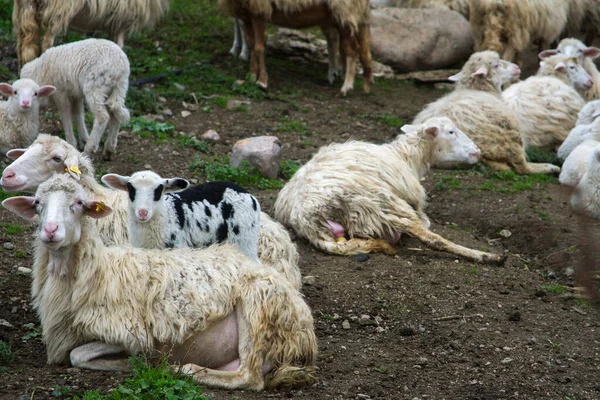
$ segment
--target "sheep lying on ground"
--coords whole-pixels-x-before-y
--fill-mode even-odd
[[[556,40],[566,26],[569,9],[568,1],[561,0],[521,0],[517,1],[495,0],[471,0],[470,9],[470,21],[477,51],[490,50],[500,53],[505,60],[521,63],[521,52],[526,49],[531,41],[538,40],[540,51],[549,47],[549,44]]]
[[[585,102],[577,90],[590,88],[593,84],[592,79],[579,63],[577,58],[559,54],[541,60],[537,75],[511,86],[502,93],[502,97],[508,106],[517,116],[525,148],[534,147],[550,148],[554,150],[561,145],[575,125],[579,111],[584,107]]]
[[[39,134],[40,126],[39,111],[40,103],[38,99],[52,95],[56,91],[55,87],[50,85],[40,87],[35,81],[28,79],[21,79],[16,81],[11,85],[7,83],[0,83],[0,94],[8,97],[7,101],[0,101],[0,153],[3,155],[11,149],[18,147],[25,147],[31,144]]]
[[[593,60],[594,59],[600,56],[600,49],[593,47],[588,47],[579,40],[572,38],[562,39],[556,50],[545,50],[540,53],[539,57],[543,59],[557,54],[561,54],[572,57],[576,57],[585,70],[591,77],[594,82],[592,88],[580,89],[580,92],[587,101],[598,99],[600,99],[600,74]]]
[[[596,140],[594,137],[583,141],[571,151],[564,161],[561,172],[559,176],[559,182],[564,185],[572,187],[576,187],[587,170],[590,157],[595,148],[600,145],[600,141]]]
[[[85,145],[85,153],[90,155],[97,150],[105,130],[107,134],[103,155],[104,159],[109,159],[116,150],[119,126],[129,121],[129,112],[125,106],[125,102],[129,81],[129,62],[124,52],[113,42],[100,39],[88,39],[51,48],[38,58],[24,65],[21,71],[21,77],[30,78],[42,84],[52,84],[58,88],[58,92],[52,98],[59,112],[67,140],[71,145],[76,146],[72,117],[77,127],[81,148]],[[94,117],[94,123],[89,139],[84,118],[84,99]]]
[[[45,30],[41,52],[45,52],[49,48],[53,46],[56,35],[63,33],[68,29],[89,33],[97,31],[106,31],[115,42],[122,48],[124,44],[124,35],[134,33],[146,28],[151,28],[161,17],[168,10],[169,0],[131,0],[127,1],[115,0],[15,0],[14,4],[12,20],[17,43],[17,53],[19,61],[19,69],[28,62],[40,56],[39,37],[41,30]]]
[[[577,185],[570,202],[572,208],[577,211],[592,218],[600,218],[600,142],[597,142],[596,147],[590,152],[585,173]]]
[[[596,100],[589,102],[582,108],[578,114],[578,119],[577,117],[576,125],[587,124],[594,122],[594,120],[600,116],[600,100]]]
[[[371,8],[388,7],[413,8],[442,8],[455,11],[463,15],[468,21],[469,19],[470,0],[371,0]]]
[[[551,164],[527,163],[516,114],[501,100],[501,86],[518,78],[520,71],[516,65],[500,59],[497,53],[488,51],[473,54],[459,73],[450,78],[456,82],[456,89],[451,93],[427,106],[416,116],[414,123],[418,124],[436,116],[447,116],[475,142],[482,152],[481,161],[494,169],[503,170],[512,169],[519,174],[540,173],[558,173],[561,169]]]
[[[154,250],[105,246],[89,218],[103,218],[111,212],[110,206],[94,198],[66,174],[57,174],[38,188],[35,197],[12,197],[2,202],[3,206],[28,220],[40,219],[34,259],[32,292],[33,303],[39,315],[49,364],[72,362],[75,367],[109,371],[128,369],[127,358],[118,358],[118,354],[168,354],[170,362],[182,362],[181,372],[192,375],[199,384],[223,388],[259,390],[283,384],[313,383],[317,348],[311,312],[298,291],[271,269],[260,267],[229,245],[215,246],[205,249]]]
[[[424,212],[426,193],[420,182],[432,162],[459,162],[476,163],[480,152],[474,143],[447,118],[434,118],[421,125],[402,127],[408,135],[401,135],[392,143],[380,145],[355,141],[323,147],[311,160],[298,170],[280,192],[275,203],[275,217],[318,248],[333,254],[346,255],[362,252],[396,252],[391,245],[398,241],[402,232],[412,235],[433,249],[452,253],[470,260],[497,263],[503,262],[504,257],[459,246],[430,231],[428,219]]]
[[[595,121],[589,124],[584,124],[576,125],[571,131],[563,143],[559,148],[557,152],[558,157],[565,160],[573,150],[580,144],[586,140],[590,139],[595,140],[600,140],[600,119],[596,119]]]
[[[128,231],[128,196],[125,192],[106,188],[96,182],[92,163],[89,158],[60,138],[42,133],[28,149],[15,149],[8,152],[8,156],[16,160],[3,171],[0,183],[5,191],[10,193],[35,191],[40,184],[48,179],[55,173],[63,173],[66,169],[71,177],[77,180],[97,198],[112,206],[114,211],[107,218],[99,219],[97,223],[100,236],[106,245],[125,245],[130,243]],[[260,217],[259,257],[262,263],[270,265],[287,277],[295,287],[300,287],[300,274],[298,266],[299,255],[295,245],[283,226],[263,212]]]
[[[364,72],[364,92],[369,92],[373,82],[372,62],[370,48],[369,16],[370,12],[368,0],[297,0],[286,2],[274,0],[257,0],[252,2],[232,0],[219,0],[219,4],[229,15],[242,20],[250,50],[250,71],[257,79],[257,84],[265,90],[269,83],[264,61],[265,41],[264,35],[267,23],[292,28],[304,28],[312,26],[322,26],[327,32],[332,28],[337,29],[341,43],[342,53],[345,57],[345,64],[346,76],[341,91],[343,95],[353,88],[357,59],[360,58]],[[334,56],[330,50],[330,57]]]

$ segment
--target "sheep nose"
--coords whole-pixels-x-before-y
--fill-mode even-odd
[[[146,220],[148,215],[148,211],[145,209],[141,209],[138,211],[138,215],[139,219],[144,220]]]
[[[23,99],[22,104],[24,107],[28,107],[30,103],[30,101],[28,100],[24,100]]]
[[[8,168],[3,172],[2,177],[3,182],[5,180],[7,180],[12,178],[17,174],[13,171],[15,170],[9,169]]]
[[[44,227],[44,231],[49,238],[53,238],[55,234],[58,230],[59,228],[57,224],[53,223],[47,223]]]

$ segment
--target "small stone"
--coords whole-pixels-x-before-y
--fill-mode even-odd
[[[186,87],[176,82],[175,81],[174,85],[179,91],[183,91],[187,88]]]
[[[166,116],[173,116],[173,113],[171,109],[167,108],[167,109],[162,110],[162,114]]]
[[[167,99],[165,97],[161,96],[159,96],[158,99],[159,102],[162,103],[166,103],[167,101]]]
[[[201,137],[202,139],[216,142],[220,140],[220,136],[217,131],[210,129],[201,135]]]
[[[400,336],[407,337],[412,336],[416,334],[415,330],[413,328],[409,326],[404,326],[400,328],[399,332]]]
[[[342,328],[345,330],[349,330],[350,328],[350,324],[348,320],[344,320],[342,324]]]
[[[8,250],[12,250],[14,248],[14,244],[10,242],[7,242],[3,244],[3,248]]]
[[[547,278],[550,279],[556,279],[556,276],[554,272],[552,271],[548,271]]]
[[[17,271],[24,274],[31,274],[32,270],[32,269],[25,267],[19,267],[18,266]]]
[[[69,368],[65,371],[70,374],[80,373],[81,371],[81,369],[80,368],[72,367],[73,368]]]
[[[149,164],[145,164],[144,167],[146,169],[152,169],[152,166]]]
[[[181,116],[184,118],[186,118],[190,116],[191,114],[191,112],[187,110],[182,110],[181,112]]]
[[[228,110],[234,109],[244,105],[247,106],[251,104],[249,101],[243,101],[232,99],[233,100],[228,100],[226,107]]]
[[[527,339],[527,344],[529,345],[533,345],[537,343],[537,339],[535,337],[531,337]]]
[[[302,278],[302,280],[303,284],[308,285],[306,286],[314,285],[316,281],[316,277],[314,276],[306,276]]]
[[[512,362],[514,360],[511,358],[506,358],[502,360],[501,363],[504,364],[508,364]]]
[[[157,116],[155,120],[155,121],[160,122],[161,122],[161,123],[165,121],[165,119],[163,115],[157,115]]]
[[[376,332],[381,333],[385,331],[385,328],[384,328],[380,326],[379,326],[376,328]]]
[[[507,320],[515,322],[520,321],[521,321],[521,312],[519,311],[515,311],[511,313],[510,313]]]
[[[574,276],[575,272],[575,269],[571,266],[569,267],[567,267],[565,271],[565,275],[568,277],[570,277]]]
[[[497,234],[501,237],[506,238],[508,238],[513,235],[512,234],[509,230],[505,229],[503,229]]]
[[[364,262],[369,260],[370,258],[369,254],[358,254],[353,257],[355,261],[360,262]]]
[[[4,319],[0,319],[0,326],[8,328],[14,328],[14,326],[8,322],[8,321]]]
[[[370,399],[370,396],[366,394],[362,394],[361,393],[357,394],[357,397],[363,399]]]

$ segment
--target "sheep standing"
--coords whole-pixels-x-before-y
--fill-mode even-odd
[[[43,84],[52,84],[58,88],[58,92],[52,99],[59,112],[67,141],[72,145],[76,146],[73,128],[73,118],[78,130],[80,146],[85,146],[85,153],[90,155],[97,150],[105,130],[108,132],[102,157],[108,161],[116,150],[119,126],[129,121],[129,112],[125,106],[125,102],[129,81],[129,62],[124,52],[113,42],[100,39],[88,39],[51,48],[38,58],[24,65],[21,71],[21,77],[30,78]],[[84,118],[84,99],[94,117],[94,123],[89,139]]]
[[[170,0],[130,0],[126,1],[114,0],[15,0],[12,19],[15,35],[17,39],[17,51],[20,68],[25,64],[39,56],[54,44],[55,36],[65,32],[70,29],[86,33],[92,33],[96,31],[105,31],[122,49],[125,35],[138,32],[143,29],[153,27],[156,23],[168,9]],[[40,53],[39,39],[40,30],[45,30]]]
[[[312,26],[320,26],[326,29],[334,28],[338,30],[343,54],[346,60],[346,77],[340,93],[344,95],[353,88],[357,59],[360,58],[364,72],[364,90],[368,93],[373,83],[372,63],[370,49],[369,22],[370,10],[368,0],[290,0],[283,2],[275,0],[259,0],[250,2],[241,0],[219,0],[220,5],[227,14],[242,20],[250,50],[250,72],[257,79],[256,83],[265,90],[268,85],[268,78],[265,66],[264,56],[265,46],[265,31],[267,23],[293,28],[304,28]]]
[[[577,211],[592,218],[600,218],[600,142],[597,143],[596,147],[590,152],[585,173],[577,185],[570,202],[572,208]]]
[[[456,81],[456,89],[451,93],[427,106],[416,116],[414,123],[421,123],[435,116],[445,116],[449,118],[476,143],[482,152],[481,161],[492,168],[499,170],[513,170],[519,174],[540,173],[558,173],[561,169],[551,164],[527,163],[516,114],[500,98],[501,86],[518,78],[520,71],[516,65],[500,59],[496,52],[486,51],[473,54],[459,73],[449,79]]]
[[[128,231],[128,195],[122,191],[109,189],[95,181],[94,169],[90,159],[63,140],[54,136],[41,134],[28,149],[13,149],[6,155],[16,160],[3,171],[0,183],[5,191],[11,193],[33,191],[54,174],[67,172],[72,178],[79,181],[83,187],[99,199],[112,206],[114,211],[108,217],[97,220],[97,230],[106,245],[126,245],[130,243]],[[262,212],[260,218],[259,257],[263,265],[270,265],[289,279],[293,286],[299,288],[302,283],[298,266],[299,255],[295,245],[283,226],[269,217],[266,213]]]
[[[259,390],[282,384],[313,383],[317,347],[311,312],[300,293],[271,269],[260,267],[229,245],[216,246],[206,249],[153,250],[105,246],[89,218],[103,218],[112,211],[108,205],[95,199],[72,179],[63,174],[57,174],[39,187],[35,197],[15,197],[4,200],[3,206],[28,220],[40,219],[34,259],[32,293],[33,303],[39,315],[49,364],[72,362],[75,367],[110,371],[127,369],[127,360],[123,358],[102,359],[125,352],[130,356],[142,353],[159,354],[171,350],[170,361],[185,364],[180,369],[201,384],[222,388]]]
[[[577,90],[589,89],[593,84],[592,79],[580,64],[576,58],[561,54],[557,54],[541,61],[537,75],[511,86],[502,93],[502,97],[508,106],[517,116],[525,148],[534,147],[557,149],[567,137],[569,133],[575,126],[579,111],[584,107],[585,102]]]
[[[11,85],[7,83],[0,83],[0,94],[8,97],[7,101],[0,101],[0,153],[3,155],[11,149],[19,147],[27,147],[34,141],[38,134],[40,129],[39,109],[40,105],[39,98],[43,98],[51,95],[56,91],[55,87],[49,85],[40,87],[37,83],[29,79],[21,79],[16,81]]]
[[[480,153],[474,143],[447,118],[435,118],[417,126],[404,126],[403,130],[408,133],[388,144],[378,145],[355,141],[339,144],[334,144],[321,148],[311,160],[299,169],[279,193],[275,205],[275,217],[318,248],[333,254],[347,255],[359,252],[396,252],[391,245],[397,242],[402,232],[412,235],[433,249],[452,253],[470,260],[498,263],[505,259],[501,256],[470,249],[454,244],[429,230],[429,220],[424,212],[426,193],[420,182],[432,162],[477,162]]]

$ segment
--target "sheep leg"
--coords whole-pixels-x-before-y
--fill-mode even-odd
[[[254,34],[254,51],[257,63],[258,63],[258,79],[256,83],[261,89],[266,90],[268,85],[268,77],[265,65],[265,61],[264,57],[265,51],[265,38],[266,22],[261,19],[254,19],[252,26]]]
[[[120,123],[115,117],[111,115],[108,123],[106,128],[107,136],[104,146],[103,155],[103,160],[107,161],[111,160],[112,156],[115,152],[117,146]]]
[[[356,65],[358,56],[356,50],[358,46],[356,39],[348,27],[340,27],[339,30],[342,45],[343,53],[346,59],[346,66],[345,79],[341,91],[342,95],[345,96],[349,90],[352,90],[354,86],[354,78],[356,71]]]
[[[124,38],[125,34],[124,31],[119,31],[121,32],[118,32],[114,41],[115,41],[118,45],[122,50],[124,47]]]
[[[556,174],[560,173],[560,168],[552,164],[542,163],[531,163],[526,161],[526,157],[524,152],[522,149],[518,151],[509,152],[509,163],[514,171],[520,174],[530,174],[535,173],[552,174]]]
[[[53,97],[54,102],[58,110],[61,120],[65,134],[66,141],[73,146],[77,148],[77,143],[74,134],[72,117],[71,104],[68,98],[62,95],[57,93]]]
[[[77,99],[71,102],[71,112],[77,128],[80,148],[84,147],[88,140],[89,136],[85,123],[84,106],[84,102],[82,98],[81,99]]]
[[[229,52],[229,54],[235,57],[237,57],[240,52],[241,44],[241,40],[240,38],[242,34],[240,24],[240,20],[236,18],[234,21],[234,39],[232,47]]]
[[[258,64],[256,56],[255,47],[255,37],[253,27],[254,22],[252,18],[251,20],[244,21],[243,26],[247,43],[250,50],[249,59],[251,80],[256,81],[258,74]]]
[[[48,27],[42,39],[42,53],[44,52],[49,48],[53,47],[56,35],[58,34],[57,27],[53,26],[49,27]]]
[[[372,60],[370,48],[370,30],[368,25],[360,25],[358,31],[358,41],[360,46],[359,51],[359,55],[361,63],[363,67],[364,91],[365,93],[369,93],[371,88],[374,83],[374,79],[372,67]]]
[[[339,35],[337,31],[334,27],[330,26],[322,26],[321,29],[327,40],[328,54],[328,61],[329,65],[328,70],[328,80],[330,84],[333,84],[338,77],[341,77],[342,68],[340,62],[340,44]]]
[[[24,64],[34,59],[40,55],[39,38],[39,23],[36,16],[36,7],[23,7],[22,2],[14,1],[13,17],[14,29],[17,39],[17,46],[18,66],[20,70]]]
[[[87,103],[90,110],[94,116],[94,121],[92,131],[85,147],[84,151],[88,156],[97,151],[102,137],[110,119],[110,115],[105,105],[106,99],[106,95],[95,92],[99,89],[95,88],[96,91],[92,90],[86,91],[90,94],[86,98]],[[85,87],[83,92],[86,92]]]
[[[505,163],[484,159],[483,158],[482,162],[489,167],[495,170],[502,171],[507,171],[511,170],[510,166]]]
[[[95,341],[78,347],[70,351],[70,359],[71,363],[74,367],[94,370],[107,371],[129,371],[130,368],[127,356],[127,349],[122,346]]]

